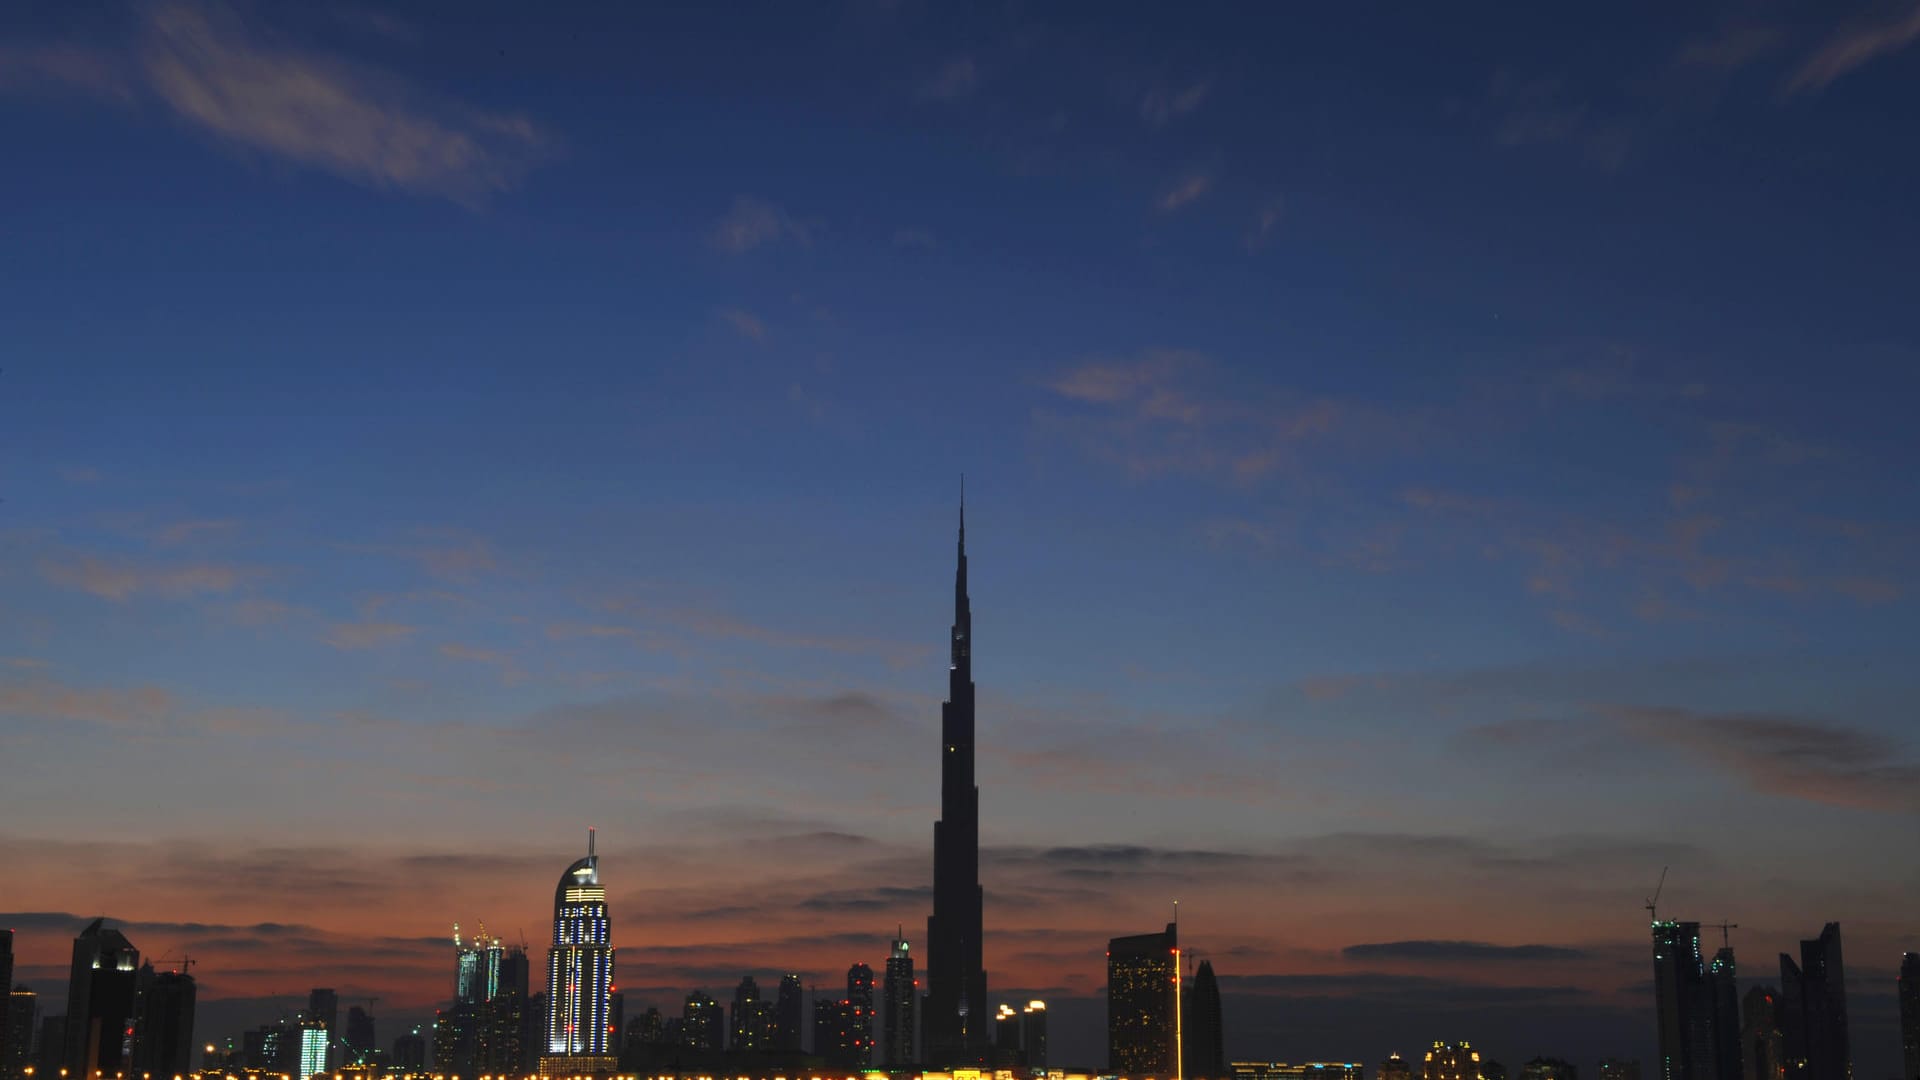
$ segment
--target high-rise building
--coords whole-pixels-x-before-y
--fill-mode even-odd
[[[1742,1003],[1742,1036],[1743,1080],[1785,1080],[1784,1039],[1780,1021],[1781,1002],[1778,992],[1772,988],[1757,986],[1749,989]]]
[[[1852,1080],[1852,1072],[1840,930],[1839,923],[1827,923],[1818,938],[1801,941],[1801,960],[1797,966],[1789,955],[1781,954],[1781,1013],[1787,1080]]]
[[[140,954],[119,931],[105,928],[103,919],[95,919],[75,938],[69,981],[65,1065],[75,1077],[90,1080],[96,1072],[107,1079],[130,1068],[127,1054]]]
[[[1034,1069],[1045,1069],[1048,1065],[1048,1054],[1047,1047],[1048,1035],[1046,1002],[1035,999],[1029,1001],[1022,1011],[1022,1045],[1027,1065]]]
[[[24,1080],[27,1067],[33,1063],[32,1048],[38,1010],[38,996],[24,985],[14,986],[8,997],[6,1016],[6,1056],[0,1059],[0,1078],[7,1080]]]
[[[1412,1080],[1413,1074],[1411,1063],[1407,1062],[1399,1053],[1392,1053],[1378,1068],[1378,1080]]]
[[[1739,994],[1736,982],[1736,965],[1733,949],[1723,945],[1708,966],[1706,977],[1712,1030],[1714,1080],[1743,1080]]]
[[[35,1063],[37,1073],[43,1077],[56,1077],[66,1065],[66,1017],[62,1015],[42,1017]]]
[[[1525,1063],[1522,1067],[1520,1080],[1578,1080],[1576,1066],[1562,1059],[1547,1057],[1537,1057]]]
[[[782,976],[778,987],[774,1010],[774,1048],[781,1053],[799,1054],[803,1048],[805,1020],[805,990],[799,974],[790,973]]]
[[[1903,954],[1898,980],[1898,994],[1903,1055],[1903,1080],[1920,1080],[1920,953],[1907,952]]]
[[[374,1018],[366,1008],[357,1005],[349,1007],[344,1032],[343,1041],[352,1064],[366,1064],[377,1047],[376,1028]]]
[[[725,1030],[725,1012],[715,999],[701,991],[697,990],[686,995],[682,1017],[682,1038],[685,1046],[696,1049],[718,1052],[724,1048]]]
[[[13,985],[14,958],[13,947],[14,931],[10,929],[0,929],[0,1077],[5,1077],[7,1068],[13,1056],[11,1045],[12,1038],[11,999],[7,995]]]
[[[994,1060],[996,1065],[1013,1066],[1021,1063],[1021,1031],[1019,1014],[1011,1004],[1002,1003],[996,1007],[994,1022]]]
[[[979,877],[979,793],[975,781],[975,696],[971,663],[972,639],[965,545],[963,503],[961,508],[955,584],[955,618],[950,635],[949,695],[942,707],[941,815],[934,828],[933,904],[927,931],[928,992],[922,1013],[924,1062],[937,1068],[974,1063],[981,1059],[987,1036],[987,974],[983,965],[983,892]],[[969,1011],[979,1014],[970,1025]]]
[[[194,1042],[193,1035],[197,988],[191,975],[183,971],[156,972],[150,964],[143,964],[137,974],[132,1070],[155,1077],[178,1077],[190,1073]]]
[[[884,1064],[896,1068],[912,1063],[914,1059],[915,1006],[917,991],[910,945],[898,929],[886,962],[882,994],[884,1009],[881,1045]]]
[[[1636,1060],[1604,1058],[1598,1062],[1599,1080],[1641,1080],[1640,1063]]]
[[[531,1029],[529,1008],[530,962],[523,947],[513,946],[487,958],[492,995],[479,1005],[479,1045],[476,1063],[483,1075],[516,1074],[536,1064],[538,1055],[530,1051],[539,1041],[528,1037]]]
[[[814,1002],[814,1054],[822,1058],[831,1068],[852,1070],[863,1067],[854,1019],[854,1007],[848,999],[833,1000],[822,998]]]
[[[657,1046],[666,1042],[666,1019],[658,1008],[650,1006],[643,1014],[635,1019],[626,1036],[628,1045]]]
[[[1110,1072],[1131,1076],[1166,1076],[1174,1071],[1178,1062],[1176,1039],[1178,968],[1177,925],[1169,923],[1164,932],[1113,938],[1108,945],[1108,1035]]]
[[[415,1027],[411,1031],[396,1038],[391,1047],[393,1069],[402,1074],[423,1073],[427,1066],[427,1040],[419,1028]]]
[[[1186,1080],[1224,1080],[1230,1074],[1224,1048],[1223,1013],[1219,986],[1210,961],[1202,960],[1192,980],[1185,986],[1185,1007],[1181,1023],[1184,1064],[1183,1069]]]
[[[875,1043],[875,978],[871,967],[863,962],[850,965],[847,975],[846,1017],[851,1063],[854,1067],[865,1068],[871,1065]]]
[[[593,831],[589,829],[589,854],[571,864],[556,885],[552,947],[550,951],[548,981],[547,1055],[558,1056],[605,1056],[609,1054],[610,997],[613,979],[614,959],[605,889],[600,878]]]
[[[309,1017],[300,1023],[298,1029],[298,1066],[294,1073],[296,1080],[309,1080],[317,1076],[324,1077],[327,1072],[328,1046],[328,1035],[323,1018]]]
[[[1709,978],[1699,939],[1699,923],[1663,921],[1653,923],[1656,1010],[1661,1080],[1735,1080],[1719,1075],[1715,1031],[1715,986]]]
[[[752,975],[744,976],[736,989],[731,1010],[730,1048],[739,1052],[762,1052],[772,1049],[774,1038],[774,1010],[769,1003],[761,999],[757,985]]]
[[[1456,1043],[1436,1041],[1425,1054],[1421,1080],[1481,1080],[1482,1073],[1481,1055],[1466,1041]]]

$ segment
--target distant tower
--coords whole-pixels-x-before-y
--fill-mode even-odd
[[[593,831],[589,830],[588,855],[572,863],[556,885],[552,948],[549,956],[547,1048],[548,1055],[604,1056],[609,1053],[610,1000],[614,961],[605,891],[600,878]]]
[[[11,999],[8,995],[13,986],[14,957],[13,950],[14,931],[10,929],[0,929],[0,1077],[10,1077],[14,1054],[11,1013]]]
[[[1047,1007],[1044,1001],[1035,999],[1029,1001],[1022,1012],[1022,1031],[1021,1038],[1027,1066],[1034,1069],[1045,1069],[1048,1064],[1047,1039]]]
[[[1749,989],[1743,1000],[1741,1045],[1743,1062],[1743,1080],[1781,1080],[1785,1069],[1783,1033],[1780,1026],[1780,994],[1772,988],[1756,986]]]
[[[684,1002],[681,1028],[684,1045],[694,1049],[718,1052],[724,1048],[725,1028],[725,1012],[714,998],[697,989],[687,995]]]
[[[156,972],[149,963],[139,968],[133,1070],[156,1077],[184,1076],[191,1071],[196,997],[195,980],[185,971]]]
[[[864,1068],[871,1065],[875,1040],[875,979],[871,967],[863,962],[850,965],[847,976],[846,1021],[848,1029],[849,1059],[854,1066]]]
[[[921,1019],[924,1028],[923,1055],[925,1063],[937,1068],[978,1062],[987,1044],[987,974],[983,965],[983,892],[979,879],[979,793],[975,781],[975,696],[971,666],[972,633],[965,547],[964,501],[961,506],[955,586],[955,616],[950,635],[949,695],[942,707],[941,815],[934,828],[933,909],[928,921],[927,954],[929,989]]]
[[[805,1020],[805,993],[802,981],[798,974],[790,973],[782,976],[778,987],[774,1010],[774,1048],[781,1053],[797,1054],[802,1051]]]
[[[736,989],[732,1006],[730,1048],[739,1052],[763,1052],[771,1048],[774,1024],[773,1010],[761,999],[756,981],[749,975],[744,977]]]
[[[1391,1053],[1388,1058],[1379,1065],[1377,1072],[1377,1080],[1412,1080],[1413,1076],[1411,1065],[1399,1053]]]
[[[1658,1080],[1735,1080],[1718,1074],[1714,1025],[1716,997],[1702,953],[1697,922],[1658,921],[1652,925],[1654,953],[1655,996],[1660,1066]]]
[[[882,995],[885,1012],[883,1019],[882,1051],[885,1064],[891,1068],[898,1068],[913,1063],[914,1057],[915,1003],[917,994],[913,960],[909,944],[898,930],[886,962]]]
[[[1215,974],[1209,960],[1202,960],[1191,982],[1185,989],[1187,999],[1183,1022],[1184,1073],[1186,1080],[1226,1080],[1231,1074],[1225,1055],[1221,995]]]
[[[1734,952],[1731,947],[1721,947],[1708,966],[1706,978],[1712,1037],[1712,1080],[1742,1080],[1741,1024]]]
[[[65,1065],[75,1077],[85,1080],[98,1070],[104,1078],[128,1070],[131,1064],[125,1054],[125,1034],[133,1017],[139,953],[119,931],[105,928],[103,919],[95,919],[74,940],[65,1028]]]
[[[1898,981],[1898,994],[1903,1054],[1903,1080],[1920,1080],[1920,953],[1908,952],[1903,954]]]
[[[7,1010],[6,1058],[0,1059],[0,1075],[12,1080],[24,1077],[26,1068],[35,1062],[31,1052],[38,1010],[37,994],[20,984],[12,989]]]
[[[1169,922],[1164,932],[1110,939],[1108,950],[1108,1035],[1110,1072],[1126,1076],[1166,1076],[1177,1068],[1176,1038],[1177,926]]]
[[[377,1046],[376,1024],[372,1015],[366,1008],[356,1005],[349,1008],[345,1027],[344,1040],[355,1064],[364,1064]]]
[[[1463,1041],[1456,1043],[1436,1041],[1425,1055],[1421,1080],[1479,1080],[1482,1071],[1480,1054],[1472,1048],[1471,1044]]]
[[[1797,966],[1787,954],[1781,954],[1782,985],[1781,990],[1783,1040],[1787,1065],[1786,1080],[1853,1080],[1839,923],[1827,923],[1818,938],[1801,941],[1801,962]]]
[[[1523,1064],[1521,1071],[1521,1080],[1578,1080],[1577,1067],[1571,1063],[1559,1058],[1537,1057]]]

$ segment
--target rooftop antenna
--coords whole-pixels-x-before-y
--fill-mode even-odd
[[[1656,905],[1664,885],[1664,880],[1670,867],[1664,866],[1653,895],[1647,899],[1644,906],[1650,917],[1650,922],[1657,922]]]
[[[595,853],[595,835],[596,831],[594,827],[589,826],[589,857],[593,857]]]
[[[1739,924],[1733,924],[1728,922],[1724,922],[1719,924],[1706,924],[1712,928],[1718,928],[1722,930],[1723,936],[1723,948],[1730,948],[1730,930],[1739,928]]]

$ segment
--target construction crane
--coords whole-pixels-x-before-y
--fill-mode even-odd
[[[1739,924],[1735,924],[1725,922],[1718,924],[1704,924],[1709,928],[1718,928],[1722,930],[1723,938],[1723,948],[1730,948],[1730,930],[1739,928]]]
[[[1658,922],[1656,909],[1658,899],[1664,887],[1664,881],[1670,867],[1663,866],[1660,877],[1653,895],[1647,899],[1644,906],[1649,915],[1650,922]]]

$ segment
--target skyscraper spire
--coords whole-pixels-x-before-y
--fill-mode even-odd
[[[923,1016],[925,1063],[937,1067],[976,1063],[983,1059],[985,1027],[967,1023],[969,1010],[986,1007],[986,973],[982,960],[983,893],[979,881],[979,797],[975,779],[975,695],[971,672],[971,616],[965,543],[964,477],[959,522],[948,700],[942,705],[941,816],[935,825],[933,912],[928,921],[928,992]]]

